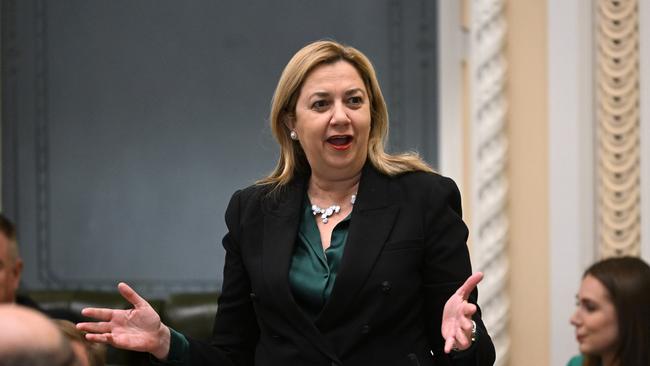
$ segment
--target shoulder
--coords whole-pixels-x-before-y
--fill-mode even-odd
[[[277,187],[267,184],[255,184],[239,190],[234,193],[231,198],[226,213],[227,217],[237,213],[242,219],[248,217],[257,217],[264,213],[279,213],[283,216],[293,214],[296,208],[294,207],[297,200],[301,200],[305,191],[303,180],[295,180],[284,186]]]
[[[438,193],[446,193],[450,191],[456,191],[458,190],[455,182],[450,178],[437,173],[420,171],[409,172],[398,175],[392,178],[396,182],[405,186],[416,188],[420,187],[424,189],[431,190]]]
[[[247,187],[238,190],[233,193],[231,200],[236,199],[242,202],[246,203],[252,200],[255,201],[259,201],[263,197],[267,196],[271,190],[270,185],[253,184]]]
[[[254,184],[236,191],[231,196],[226,213],[227,217],[231,213],[245,211],[258,208],[263,200],[263,198],[268,196],[271,191],[271,187],[268,185],[258,185]]]
[[[390,178],[393,184],[406,194],[412,199],[428,202],[429,204],[438,202],[450,204],[454,206],[460,206],[460,193],[456,184],[451,178],[436,173],[419,171],[406,173]]]
[[[583,364],[583,360],[584,360],[582,355],[577,355],[579,356],[575,356],[568,362],[567,366],[580,366]]]

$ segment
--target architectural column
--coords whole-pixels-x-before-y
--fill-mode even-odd
[[[508,143],[506,136],[506,119],[507,107],[505,91],[507,68],[505,53],[506,23],[503,0],[474,0],[469,3],[469,45],[468,72],[470,95],[470,154],[471,176],[469,184],[471,191],[471,228],[473,261],[475,270],[484,272],[486,276],[481,285],[481,304],[486,325],[489,330],[496,347],[497,359],[496,365],[506,365],[508,360],[510,351],[510,339],[508,333],[508,317],[510,306],[507,292],[509,268],[507,254],[508,232],[508,220],[506,208],[508,191],[508,182],[506,174]]]
[[[638,5],[636,0],[599,0],[596,13],[596,42],[597,46],[596,59],[597,139],[598,213],[598,250],[600,257],[606,257],[628,255],[640,256],[641,243],[640,128],[639,34],[638,19]]]

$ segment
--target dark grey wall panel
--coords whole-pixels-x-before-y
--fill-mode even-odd
[[[18,222],[26,268],[24,285],[34,288],[112,288],[119,279],[129,281],[149,295],[180,290],[205,290],[219,288],[224,255],[219,241],[225,232],[223,213],[233,190],[248,185],[272,169],[278,152],[266,125],[272,91],[284,65],[293,53],[309,41],[328,37],[354,45],[374,61],[391,110],[392,150],[417,149],[435,166],[436,115],[435,74],[435,3],[430,1],[363,0],[351,1],[173,1],[169,0],[109,1],[4,1],[3,8],[3,200],[6,212]]]

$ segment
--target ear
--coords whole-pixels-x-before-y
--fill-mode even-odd
[[[18,289],[23,268],[23,263],[22,259],[18,258],[15,261],[13,268],[11,269],[12,273],[12,281],[13,281],[12,285],[16,291],[17,287]]]
[[[283,121],[284,124],[289,130],[290,131],[295,129],[295,118],[293,114],[291,113],[287,113],[284,118]]]

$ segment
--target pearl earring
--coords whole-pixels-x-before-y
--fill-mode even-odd
[[[296,132],[294,131],[296,130],[291,130],[290,134],[290,138],[295,141],[299,140],[298,139],[298,136]]]

